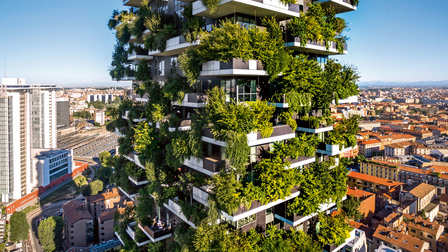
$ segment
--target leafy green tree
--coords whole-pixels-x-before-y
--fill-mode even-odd
[[[99,154],[99,159],[101,163],[101,164],[103,167],[110,166],[110,164],[108,163],[111,156],[110,152],[108,151],[104,151]]]
[[[17,211],[11,216],[10,221],[10,240],[12,241],[19,242],[27,239],[28,237],[30,227],[25,215],[26,214],[21,211]]]
[[[359,220],[363,218],[364,217],[359,210],[360,208],[360,201],[358,198],[349,196],[346,200],[342,202],[342,207],[341,207],[347,217],[353,220]]]
[[[103,183],[103,185],[107,185],[111,182],[111,178],[113,174],[113,169],[110,167],[100,167],[97,171],[97,176],[98,180],[102,181]]]
[[[77,118],[92,119],[92,114],[89,113],[91,112],[85,111],[78,111],[73,113],[73,117]]]
[[[48,252],[57,250],[58,248],[62,246],[62,237],[61,235],[63,231],[63,221],[62,217],[56,217],[52,216],[40,222],[38,228],[38,233],[39,239],[45,251],[49,251]]]
[[[95,195],[102,191],[103,189],[103,182],[100,180],[96,180],[90,183],[91,192],[91,195]]]
[[[319,214],[320,227],[317,235],[317,239],[322,245],[331,244],[340,245],[350,236],[350,232],[352,229],[347,223],[345,217],[342,215],[332,216],[328,216],[323,214]]]

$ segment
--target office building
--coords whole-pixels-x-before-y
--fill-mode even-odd
[[[57,116],[56,114],[57,120],[57,126],[60,127],[69,127],[70,125],[70,103],[69,98],[57,98],[56,103],[57,101]]]
[[[0,90],[0,185],[1,202],[8,202],[15,199],[18,199],[32,191],[33,187],[32,178],[36,176],[35,171],[31,165],[31,148],[56,148],[56,107],[54,85],[34,85],[26,84],[24,79],[14,78],[3,78]]]
[[[69,150],[61,149],[57,150],[45,149],[32,149],[32,166],[36,171],[36,176],[31,179],[34,180],[34,187],[46,186],[57,179],[63,176],[72,172],[73,162],[73,150]]]

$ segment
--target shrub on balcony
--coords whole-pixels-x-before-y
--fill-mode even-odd
[[[318,144],[317,136],[304,133],[296,137],[285,142],[274,143],[274,149],[273,154],[283,159],[289,157],[292,159],[296,159],[300,156],[312,157],[315,153],[317,144]]]
[[[326,48],[328,50],[331,42],[336,42],[342,38],[346,40],[340,35],[346,27],[345,21],[344,19],[335,17],[334,11],[330,9],[323,9],[320,4],[313,4],[308,6],[307,12],[299,17],[295,17],[287,24],[287,28],[293,37],[300,37],[301,41],[301,46],[304,47],[308,42],[308,40],[321,42],[325,42]],[[343,53],[343,47],[338,49],[339,53]]]
[[[321,127],[325,127],[330,126],[333,124],[333,120],[331,117],[323,116],[319,117],[309,116],[304,116],[299,119],[298,120],[298,125],[301,127],[306,127],[314,129],[317,129]]]
[[[109,69],[109,73],[112,79],[120,80],[124,77],[128,75],[132,75],[133,74],[133,70],[131,70],[130,65],[131,62],[127,59],[128,55],[123,45],[124,44],[118,43],[114,46],[114,51],[112,55],[112,59],[111,66]]]
[[[340,245],[344,243],[346,239],[350,237],[350,232],[352,229],[343,215],[340,214],[334,217],[321,214],[319,216],[320,227],[317,233],[317,239],[322,245],[331,244]]]
[[[344,119],[337,123],[332,131],[328,132],[328,134],[325,140],[325,144],[337,145],[341,148],[347,147],[351,147],[356,145],[357,141],[356,135],[358,130],[358,122],[359,116],[353,116],[347,119]]]
[[[182,28],[183,32],[183,36],[184,36],[186,41],[191,42],[192,42],[198,39],[201,31],[202,31],[202,27],[204,27],[205,23],[204,19],[201,17],[196,16],[192,15],[192,4],[185,6],[183,12],[182,11],[183,21]]]

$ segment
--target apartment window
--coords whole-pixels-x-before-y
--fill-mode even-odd
[[[429,239],[433,239],[433,237],[432,236],[428,234],[427,236]]]
[[[159,73],[160,76],[164,76],[165,74],[165,63],[163,59],[162,61],[160,61],[158,65]]]
[[[177,66],[177,62],[178,58],[176,57],[172,57],[170,60],[170,70],[171,74],[174,74],[176,72]]]
[[[252,214],[254,215],[249,216],[238,221],[237,222],[237,228],[239,228],[248,224],[252,223],[256,221],[256,214]]]

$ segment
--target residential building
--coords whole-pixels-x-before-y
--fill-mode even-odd
[[[430,149],[428,148],[423,144],[415,142],[399,142],[401,143],[397,143],[386,145],[385,146],[385,155],[388,156],[393,157],[407,155],[429,155],[430,153]]]
[[[99,123],[100,125],[104,125],[105,123],[105,111],[103,110],[96,110],[94,113],[94,117],[95,123]]]
[[[373,160],[367,160],[365,161],[360,163],[360,171],[365,174],[378,177],[381,178],[395,181],[399,181],[398,175],[400,168],[400,166],[391,162],[387,161]]]
[[[367,191],[362,190],[355,188],[350,188],[349,186],[347,193],[348,196],[354,197],[359,199],[360,201],[359,212],[363,215],[363,219],[365,219],[366,223],[370,223],[371,218],[375,212],[375,194]]]
[[[1,202],[7,202],[18,199],[31,192],[34,186],[32,178],[36,176],[35,171],[31,165],[31,148],[56,148],[56,106],[54,85],[34,85],[26,84],[24,79],[14,78],[3,78],[0,90],[0,132],[3,132],[0,136],[0,178],[0,186]]]
[[[67,203],[62,207],[64,223],[64,247],[67,249],[73,247],[85,247],[89,246],[93,243],[94,237],[94,229],[93,218],[87,209],[84,203],[80,201],[76,200],[72,200]]]
[[[427,220],[422,218],[423,217],[407,214],[403,214],[403,220],[406,224],[407,234],[429,243],[430,249],[433,251],[437,251],[437,242],[444,231],[444,226],[439,224],[436,222]]]
[[[48,185],[52,182],[63,176],[72,172],[73,162],[73,150],[57,149],[58,150],[46,149],[33,149],[32,151],[33,155],[32,166],[37,172],[33,178],[33,186],[38,187],[42,186],[44,187]]]
[[[445,193],[448,185],[448,174],[445,174],[438,170],[432,168],[422,169],[416,167],[404,166],[400,166],[399,177],[399,181],[408,185],[416,184],[425,183],[435,186],[437,190],[437,195],[439,196]]]
[[[114,94],[87,94],[87,101],[90,102],[97,101],[101,101],[106,103],[111,102],[116,98],[116,95]]]
[[[103,193],[91,196],[86,197],[85,200],[85,204],[95,220],[99,215],[105,211],[116,208],[120,205],[123,201],[124,200],[122,195],[118,189],[114,187],[115,188],[109,189]]]
[[[410,208],[408,213],[412,214],[420,214],[424,209],[425,214],[432,222],[435,218],[439,210],[439,203],[436,199],[436,187],[425,183],[416,184],[410,185],[404,188],[400,193],[400,202],[415,202],[415,207]]]
[[[374,193],[378,193],[391,190],[395,188],[400,187],[403,183],[390,180],[381,178],[374,176],[356,172],[352,171],[348,174],[347,184],[348,186],[360,189],[366,191],[370,191]]]
[[[380,152],[381,143],[379,140],[375,139],[370,139],[372,140],[365,140],[358,144],[359,148],[359,154],[364,156],[367,157],[371,157],[379,154]]]
[[[426,242],[412,236],[398,232],[389,227],[385,227],[380,225],[376,230],[373,236],[374,243],[373,244],[373,249],[376,249],[383,245],[387,246],[391,248],[405,252],[423,252],[430,249],[429,243]]]
[[[103,242],[108,241],[114,239],[115,236],[114,231],[114,224],[115,226],[114,220],[114,216],[117,209],[113,208],[115,209],[108,209],[108,210],[101,213],[98,218],[98,229],[97,234],[98,238],[98,242]]]
[[[142,30],[126,39],[129,49],[128,59],[132,64],[124,63],[125,69],[111,69],[111,78],[119,80],[133,80],[134,93],[138,93],[125,109],[121,110],[112,130],[122,136],[130,133],[129,128],[148,127],[152,135],[150,139],[156,139],[161,143],[148,154],[140,153],[138,144],[132,143],[130,135],[121,138],[120,151],[127,168],[114,167],[115,176],[120,177],[117,185],[124,195],[138,205],[147,204],[150,218],[123,213],[120,218],[127,221],[126,227],[117,231],[117,237],[129,236],[140,248],[151,242],[170,239],[179,222],[185,223],[195,228],[194,218],[184,215],[182,204],[188,204],[192,207],[208,208],[222,189],[216,185],[218,179],[227,176],[225,188],[240,184],[247,171],[251,180],[258,181],[259,174],[248,169],[264,160],[268,150],[280,152],[277,144],[289,144],[299,137],[317,136],[319,146],[300,146],[301,150],[310,147],[310,153],[285,157],[286,162],[280,161],[287,169],[313,167],[319,165],[332,167],[330,177],[344,184],[346,171],[338,158],[357,155],[356,137],[357,127],[351,127],[343,133],[349,137],[334,144],[330,132],[351,120],[334,120],[328,116],[333,95],[328,99],[329,103],[323,107],[315,103],[321,94],[314,94],[312,102],[301,103],[287,97],[286,90],[273,90],[271,80],[281,74],[271,72],[271,68],[257,56],[246,59],[239,54],[233,55],[234,48],[223,49],[226,59],[212,52],[213,57],[190,56],[191,53],[205,54],[209,42],[192,34],[180,33],[161,41],[159,46],[149,45],[143,40],[156,34],[142,26]],[[212,36],[220,29],[229,29],[227,34],[234,34],[237,41],[245,42],[243,36],[249,28],[257,29],[257,33],[277,30],[278,47],[274,54],[281,53],[286,46],[292,60],[301,63],[309,60],[316,71],[321,72],[326,63],[331,63],[328,56],[346,53],[346,46],[342,41],[323,43],[319,41],[306,41],[294,34],[292,19],[302,17],[311,8],[322,8],[333,12],[318,11],[330,15],[356,10],[356,6],[349,1],[316,1],[300,0],[296,3],[286,4],[279,0],[269,2],[245,1],[221,1],[213,8],[199,1],[189,2],[173,1],[149,1],[130,0],[123,3],[131,8],[131,13],[118,14],[135,16],[135,20],[149,20],[144,15],[151,9],[157,9],[170,20],[182,16],[186,21],[203,22],[203,29]],[[254,229],[262,233],[269,226],[283,227],[286,231],[290,228],[307,231],[311,223],[319,218],[318,212],[332,212],[336,207],[336,202],[328,199],[310,212],[290,211],[296,204],[296,198],[304,195],[305,189],[295,185],[288,188],[281,198],[273,197],[265,201],[259,193],[246,204],[236,204],[234,209],[227,208],[228,202],[219,203],[219,219],[243,233]],[[254,128],[243,121],[236,129],[220,119],[222,115],[216,115],[213,123],[203,125],[193,116],[200,112],[206,117],[214,117],[209,109],[215,106],[223,108],[223,112],[242,111],[234,117],[237,121],[259,110],[250,106],[270,107],[271,113],[256,112],[256,117],[267,122]],[[169,194],[183,179],[182,175],[187,173],[197,177],[208,176],[211,184],[192,183],[182,192]],[[310,117],[295,112],[286,124],[278,115],[285,115],[290,106],[307,107],[313,103],[313,108],[307,109]],[[142,194],[146,189],[153,190],[155,184],[158,189],[152,196],[167,199],[163,206],[154,207],[146,202],[151,196]],[[327,244],[324,250],[337,251],[352,242],[358,244],[360,235],[352,232],[343,245]],[[156,167],[154,179],[148,179],[138,171],[148,166]],[[117,31],[130,24],[115,16],[111,21]],[[193,151],[203,152],[199,156],[188,151],[179,158],[174,158],[186,146]],[[222,122],[228,126],[221,137],[213,126],[218,126]],[[177,142],[187,134],[194,137],[194,147],[187,144],[193,142],[189,136],[187,142]],[[165,99],[170,98],[170,103],[162,103],[152,99],[159,95]],[[185,64],[186,60],[193,64],[195,73],[191,74]],[[174,83],[180,89],[168,95],[168,90]],[[366,109],[352,110],[355,114],[366,114]],[[148,155],[153,155],[157,165],[149,160]],[[263,41],[254,41],[257,46],[267,43]],[[276,17],[270,21],[262,21],[265,17]],[[144,87],[142,83],[151,83],[151,88]],[[301,97],[309,94],[302,92],[296,94]],[[243,155],[234,160],[231,155]],[[141,144],[149,147],[150,140]],[[263,129],[267,124],[272,125],[268,130]],[[275,103],[267,96],[275,96]],[[242,30],[237,35],[232,29]],[[294,120],[298,127],[290,126]],[[353,83],[343,82],[354,88]],[[138,236],[142,231],[147,237]],[[225,38],[221,43],[228,45]],[[262,191],[264,186],[256,185]],[[162,154],[158,150],[168,150]],[[282,58],[275,56],[271,60]],[[197,52],[198,48],[205,51]]]

